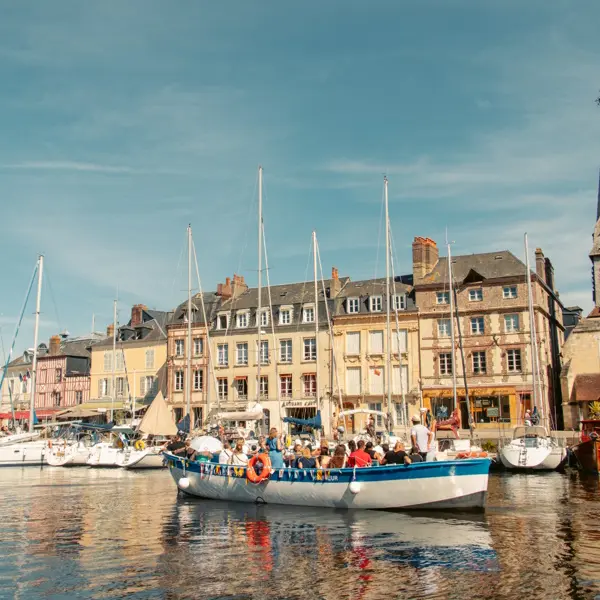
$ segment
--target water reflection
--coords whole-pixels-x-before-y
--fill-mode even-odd
[[[2,473],[0,524],[3,559],[0,563],[0,597],[45,598],[270,598],[353,598],[520,598],[525,592],[529,598],[592,598],[600,592],[600,529],[596,516],[599,479],[580,479],[578,475],[493,476],[490,487],[489,508],[485,515],[444,515],[358,512],[220,503],[177,497],[168,472],[136,473],[118,470],[58,469],[5,469]]]

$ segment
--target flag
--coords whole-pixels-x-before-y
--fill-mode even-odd
[[[375,369],[374,372],[375,375],[379,376],[381,375],[381,371],[377,369]]]
[[[39,421],[36,414],[35,409],[33,411],[33,424],[36,425],[40,422]]]

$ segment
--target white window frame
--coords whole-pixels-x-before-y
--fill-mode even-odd
[[[293,358],[293,345],[291,339],[280,339],[279,356],[279,362],[284,363],[291,363]],[[285,352],[283,351],[285,346]]]
[[[261,309],[260,316],[260,326],[263,327],[267,327],[270,323],[270,310],[268,309]]]
[[[125,388],[126,390],[125,382],[125,378],[123,377],[117,377],[115,381],[116,392],[116,396],[119,397],[123,397],[125,394]]]
[[[236,365],[240,366],[244,366],[248,365],[248,350],[249,350],[247,342],[237,342],[236,345]]]
[[[308,305],[303,307],[303,323],[314,323],[315,321],[315,309],[314,305]]]
[[[155,355],[154,349],[147,349],[145,352],[145,368],[148,369],[154,369]]]
[[[183,370],[176,370],[174,373],[174,391],[183,391],[184,381],[184,374]],[[140,389],[142,395],[145,395],[145,390]],[[141,379],[144,380],[144,378]],[[144,387],[145,389],[145,384]]]
[[[108,372],[112,371],[112,351],[108,352],[104,352],[103,361],[103,370],[104,372]]]
[[[303,361],[316,361],[317,357],[317,343],[316,338],[303,338]]]
[[[439,292],[436,292],[436,304],[439,305],[448,305],[450,300],[450,295],[449,291],[445,291],[441,292],[437,291]]]
[[[479,317],[470,317],[470,327],[471,335],[485,335],[485,321],[484,317],[477,316]]]
[[[269,379],[268,375],[262,375],[260,376],[259,385],[259,393],[261,398],[268,398],[269,388]]]
[[[217,378],[217,393],[220,400],[224,400],[228,399],[228,378]]]
[[[444,319],[438,319],[437,323],[437,327],[438,337],[443,338],[447,338],[451,337],[451,330],[452,324],[450,318],[446,318]]]
[[[238,311],[236,314],[236,328],[248,328],[250,319],[249,311],[245,310],[246,311]]]
[[[228,311],[226,312],[221,312],[217,313],[216,321],[215,325],[215,329],[220,330],[227,330],[229,329],[230,321],[230,312]],[[221,318],[225,316],[226,322],[226,327],[221,327]]]
[[[77,404],[81,404],[83,401],[83,391],[79,390],[76,390],[75,393],[75,403]]]
[[[378,312],[382,312],[383,308],[383,300],[381,295],[374,295],[369,297],[369,310],[373,313]]]
[[[378,403],[368,403],[368,407],[369,411],[377,411],[382,412],[382,403],[380,402]],[[376,414],[378,415],[375,415],[375,423],[376,427],[380,428],[383,427],[383,418],[380,414]]]
[[[291,325],[293,322],[293,308],[289,307],[281,307],[279,314],[279,325]]]
[[[196,391],[203,391],[203,370],[201,369],[195,369],[193,372],[193,390]]]
[[[401,311],[406,310],[407,297],[405,293],[397,293],[392,296],[393,300],[392,308],[396,311]]]
[[[124,356],[124,351],[121,349],[115,353],[115,370],[119,371],[124,370],[125,361]]]
[[[261,345],[259,353],[259,358],[262,365],[266,365],[270,364],[269,355],[269,341],[267,340],[261,339],[260,345]],[[257,345],[258,347],[258,340]]]
[[[239,377],[234,380],[234,387],[236,394],[236,398],[239,400],[247,400],[249,395],[248,379],[243,377]],[[240,390],[239,382],[245,382],[245,392]]]
[[[226,367],[229,363],[228,358],[228,343],[217,344],[217,365],[222,367]]]
[[[360,312],[360,298],[358,297],[349,297],[347,300],[347,313],[350,314],[356,314]]]
[[[503,298],[506,299],[514,299],[518,298],[518,287],[516,286],[504,286],[503,289]]]
[[[475,375],[485,375],[487,372],[487,356],[485,351],[474,351],[472,354],[472,370]]]
[[[504,328],[506,333],[514,333],[520,331],[520,315],[517,313],[512,313],[504,315]],[[513,325],[516,318],[516,326]]]
[[[193,348],[194,356],[203,356],[204,352],[204,338],[202,337],[197,337],[193,339]]]
[[[478,302],[483,301],[483,290],[480,286],[479,288],[473,288],[469,290],[469,295],[468,295],[470,303],[471,302]]]
[[[280,376],[279,380],[280,390],[280,396],[283,398],[289,398],[293,397],[293,379],[291,375],[284,374]],[[285,379],[286,386],[284,390],[283,383]]]
[[[175,342],[175,356],[178,357],[183,357],[185,353],[185,341],[182,339],[176,339]]]
[[[312,373],[310,374],[303,374],[303,397],[317,397],[316,384],[316,374]]]
[[[100,396],[103,397],[108,397],[110,394],[110,380],[107,378],[101,378],[100,381]]]
[[[510,373],[522,373],[523,366],[522,361],[522,354],[521,349],[508,349],[506,353],[507,361],[507,371]],[[513,367],[511,370],[511,356],[512,358]],[[517,362],[519,369],[516,368]]]
[[[438,355],[439,365],[439,369],[440,375],[447,376],[452,374],[452,352],[445,352]]]

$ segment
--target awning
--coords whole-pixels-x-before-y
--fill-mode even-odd
[[[235,375],[234,380],[247,380],[248,378],[248,376],[236,376]]]
[[[96,401],[88,402],[78,405],[79,408],[89,410],[100,409],[105,409],[109,410],[112,408],[115,410],[123,410],[124,406],[122,399],[114,402],[108,401]]]
[[[308,419],[302,419],[290,417],[284,417],[282,422],[289,423],[296,425],[308,427],[315,429],[321,429],[322,425],[321,414],[318,410],[315,417]]]
[[[41,418],[52,417],[62,409],[41,409],[35,411],[35,415],[36,415],[38,419]],[[15,418],[19,420],[24,419],[29,419],[31,413],[27,410],[28,411],[17,410],[19,411],[15,411]],[[6,412],[4,413],[0,413],[0,419],[12,419],[12,412]]]
[[[63,411],[57,414],[57,419],[84,418],[95,417],[100,415],[97,410],[88,409],[82,408],[82,405],[78,405]]]
[[[236,412],[225,412],[217,413],[213,418],[219,420],[238,421],[263,420],[264,414],[262,410],[259,412],[244,411]]]

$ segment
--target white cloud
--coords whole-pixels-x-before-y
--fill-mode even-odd
[[[120,166],[81,162],[71,161],[28,161],[26,162],[0,165],[0,169],[33,170],[52,171],[56,170],[61,171],[71,171],[116,174],[131,174],[137,171],[127,166]]]

